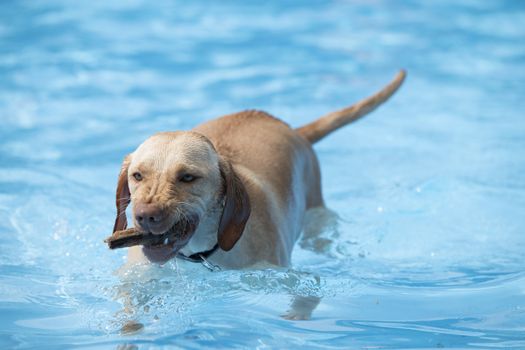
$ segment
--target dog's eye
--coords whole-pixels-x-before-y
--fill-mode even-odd
[[[135,172],[133,175],[133,177],[136,179],[134,180],[140,181],[144,178],[142,176],[139,172]]]
[[[194,181],[197,177],[193,175],[189,174],[186,174],[181,177],[180,176],[180,181],[185,183],[189,183]]]

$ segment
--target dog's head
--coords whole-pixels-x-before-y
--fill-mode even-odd
[[[155,234],[164,234],[170,231],[179,231],[172,248],[177,250],[183,247],[191,238],[205,214],[213,208],[221,207],[222,215],[217,226],[217,242],[222,250],[231,250],[240,237],[250,214],[250,201],[244,186],[228,161],[219,156],[211,142],[203,135],[193,132],[167,132],[154,135],[141,144],[135,151],[124,159],[117,186],[116,195],[117,217],[115,221],[114,231],[125,229],[127,225],[126,208],[133,201],[133,218],[135,227],[143,231]]]

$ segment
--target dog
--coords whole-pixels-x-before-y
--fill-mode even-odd
[[[153,247],[135,246],[128,250],[128,263],[149,262],[164,263],[173,258],[201,259],[221,268],[236,269],[254,266],[289,266],[292,250],[302,231],[307,210],[325,206],[320,181],[319,163],[312,145],[337,129],[356,120],[369,113],[392,96],[404,81],[406,73],[402,69],[391,82],[377,93],[349,107],[326,115],[307,125],[295,129],[264,111],[250,110],[224,116],[204,123],[189,131],[161,132],[150,137],[124,159],[118,180],[116,195],[117,215],[113,232],[127,228],[126,208],[131,201],[134,226],[145,233],[161,234],[184,227],[174,243]]]

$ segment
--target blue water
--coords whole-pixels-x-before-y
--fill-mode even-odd
[[[53,1],[3,1],[0,10],[0,349],[68,348],[131,349],[189,348],[420,349],[525,349],[525,119],[525,4],[521,1],[470,0],[414,1],[181,1],[75,2]],[[377,91],[403,66],[410,75],[398,95],[371,115],[315,145],[322,166],[325,200],[339,216],[318,241],[295,246],[291,269],[209,272],[202,267],[182,262],[120,270],[126,252],[108,250],[102,241],[111,231],[115,211],[112,200],[121,159],[154,131],[187,129],[216,116],[249,108],[264,109],[296,127]],[[288,321],[279,316],[287,311],[292,295],[322,298],[310,321]],[[134,334],[121,334],[121,326],[129,321],[140,322],[144,328]],[[308,249],[311,243],[325,247],[322,254]]]

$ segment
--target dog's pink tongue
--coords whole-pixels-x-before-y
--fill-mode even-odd
[[[173,245],[167,245],[159,247],[147,247],[143,246],[142,248],[143,252],[148,259],[153,262],[162,264],[166,262],[175,256],[177,251]]]

